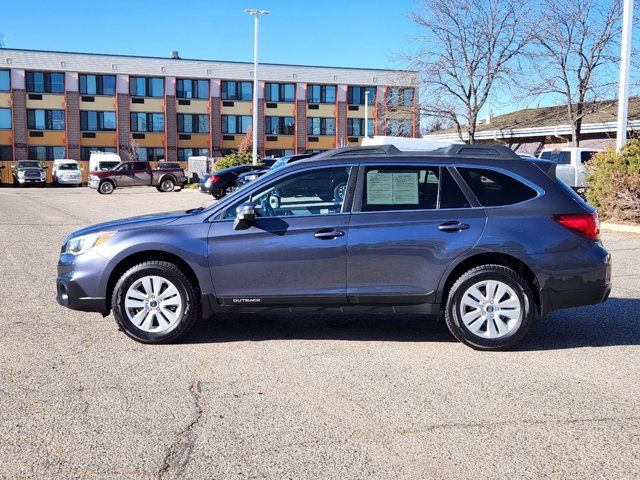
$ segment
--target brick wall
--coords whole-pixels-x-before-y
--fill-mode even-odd
[[[118,93],[117,96],[117,116],[118,150],[125,148],[130,144],[131,133],[130,128],[130,94]]]
[[[165,157],[166,161],[177,161],[177,125],[176,102],[176,97],[168,94],[165,98],[165,128],[166,134]]]
[[[347,103],[341,101],[337,103],[338,115],[338,122],[336,130],[337,134],[336,147],[347,146],[347,131],[348,127],[347,122]]]
[[[79,104],[79,96],[78,92],[68,91],[66,93],[66,110],[65,117],[67,141],[67,158],[76,159],[80,159],[80,130],[79,119],[80,115]]]
[[[307,146],[307,101],[298,100],[296,103],[296,115],[295,120],[296,124],[297,144],[297,153],[302,153],[306,152]]]
[[[15,161],[28,159],[27,122],[26,97],[26,91],[23,89],[14,89],[12,92],[12,114],[13,130],[14,152]]]
[[[210,128],[211,132],[211,143],[212,147],[210,155],[216,157],[220,156],[221,144],[221,105],[219,97],[212,97],[210,101],[211,103],[210,107],[211,113],[211,124]]]

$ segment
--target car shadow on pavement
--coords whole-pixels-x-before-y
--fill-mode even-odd
[[[544,318],[537,318],[528,334],[520,345],[515,348],[521,351],[567,349],[574,348],[640,345],[640,298],[609,298],[605,303],[596,305],[557,311]]]
[[[311,340],[383,341],[405,342],[403,341],[450,342],[456,341],[449,332],[443,320],[416,315],[400,314],[345,314],[323,313],[258,313],[254,314],[230,313],[217,315],[209,319],[205,319],[182,340],[183,343],[231,342],[248,341],[260,341],[290,339]]]
[[[456,342],[443,320],[419,315],[391,314],[263,313],[255,314],[231,313],[217,315],[209,319],[204,320],[183,339],[181,343],[205,343],[278,340],[282,339],[417,342]],[[640,345],[640,299],[630,298],[610,298],[605,304],[557,311],[546,317],[537,317],[530,331],[521,344],[514,348],[518,351],[531,351],[610,346]]]

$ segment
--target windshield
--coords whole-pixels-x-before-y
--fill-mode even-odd
[[[103,161],[99,163],[99,169],[102,171],[107,171],[115,169],[120,163],[116,161]]]
[[[57,167],[58,170],[72,170],[76,171],[79,170],[79,166],[77,164],[73,163],[62,163],[64,164],[59,164]]]
[[[18,162],[18,168],[41,168],[41,167],[38,161],[20,161],[22,162]]]
[[[291,156],[283,156],[274,163],[271,167],[272,171],[283,167],[286,166]]]

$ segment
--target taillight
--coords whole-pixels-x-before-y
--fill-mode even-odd
[[[553,220],[568,229],[586,238],[593,240],[599,240],[599,221],[597,213],[587,213],[583,214],[556,214],[552,216]]]
[[[220,177],[215,175],[211,175],[209,178],[209,182],[212,183],[218,182],[220,179]]]

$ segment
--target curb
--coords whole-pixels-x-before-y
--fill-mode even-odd
[[[608,231],[640,234],[640,225],[634,225],[618,224],[606,222],[601,222],[600,226],[601,230]]]

